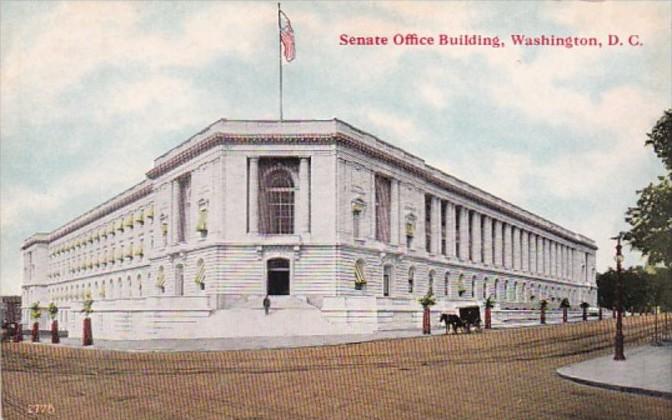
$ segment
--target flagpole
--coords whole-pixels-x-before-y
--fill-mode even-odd
[[[278,37],[279,45],[278,43],[279,61],[279,101],[280,121],[284,120],[283,119],[283,79],[282,56],[282,48],[281,25],[281,9],[279,1],[278,4],[278,33],[279,39]]]

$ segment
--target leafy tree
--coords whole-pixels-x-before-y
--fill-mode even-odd
[[[624,307],[629,311],[644,311],[660,305],[664,310],[672,310],[672,284],[669,280],[671,270],[666,268],[658,268],[652,271],[648,271],[639,266],[629,268],[622,271],[624,287]],[[614,269],[610,268],[606,272],[598,274],[597,282],[598,288],[598,304],[603,307],[615,309],[615,287],[618,275]]]
[[[657,183],[651,183],[642,190],[638,191],[639,196],[636,207],[628,208],[625,221],[631,225],[630,231],[626,233],[625,238],[633,247],[641,251],[651,265],[662,264],[667,267],[672,267],[672,109],[667,109],[648,135],[645,144],[652,146],[657,156],[662,160],[667,172],[666,176],[660,176]]]

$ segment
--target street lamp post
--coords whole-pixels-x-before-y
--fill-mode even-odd
[[[617,237],[611,239],[617,239],[616,252],[617,273],[616,296],[616,310],[617,314],[616,327],[615,343],[614,360],[618,361],[622,361],[626,359],[624,355],[624,340],[622,320],[623,312],[623,291],[622,268],[623,257],[622,252],[622,247],[621,243],[622,233],[619,233]]]

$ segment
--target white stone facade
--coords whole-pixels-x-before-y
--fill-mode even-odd
[[[596,302],[594,242],[515,206],[425,164],[423,160],[340,121],[219,121],[155,160],[144,181],[54,231],[29,237],[22,247],[24,262],[24,323],[29,323],[29,305],[38,301],[44,306],[53,301],[60,309],[59,324],[73,336],[81,335],[81,301],[88,291],[94,300],[94,337],[114,339],[213,337],[242,335],[344,333],[419,326],[422,311],[416,300],[431,288],[438,299],[436,311],[492,297],[503,307],[531,306],[533,300],[569,298],[573,305]],[[270,291],[271,315],[264,316],[261,301]],[[356,264],[365,284],[357,288]]]

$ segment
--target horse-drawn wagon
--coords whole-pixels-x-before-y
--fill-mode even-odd
[[[478,306],[459,307],[457,313],[441,313],[440,322],[444,322],[446,326],[446,334],[452,326],[453,333],[457,333],[458,328],[463,332],[470,333],[472,328],[474,328],[480,332],[481,330],[481,326],[480,307]]]

